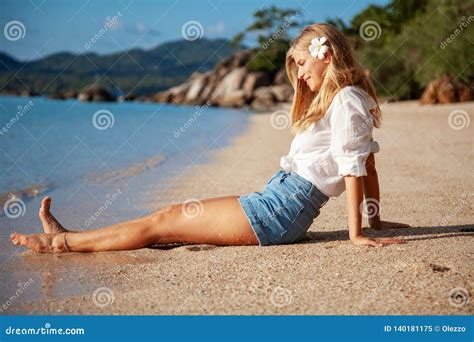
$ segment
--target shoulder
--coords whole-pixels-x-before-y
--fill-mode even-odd
[[[333,100],[331,106],[332,111],[340,111],[363,114],[364,115],[369,115],[370,109],[378,107],[376,103],[373,98],[362,89],[356,86],[350,86],[344,87],[338,91],[335,95]]]
[[[331,118],[331,124],[335,126],[343,126],[351,123],[355,125],[369,124],[373,124],[373,119],[370,114],[370,110],[373,106],[370,101],[371,97],[366,92],[360,88],[355,86],[346,86],[337,92],[332,103]]]
[[[335,100],[340,103],[346,103],[359,104],[367,107],[370,97],[364,90],[356,86],[351,86],[344,87],[337,92],[335,96]]]

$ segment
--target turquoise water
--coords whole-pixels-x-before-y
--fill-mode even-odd
[[[41,231],[41,224],[37,215],[41,200],[46,195],[51,195],[53,200],[52,211],[66,227],[79,230],[95,228],[148,214],[145,203],[159,199],[149,197],[152,189],[168,189],[171,180],[195,164],[209,162],[209,152],[226,146],[234,136],[247,127],[249,112],[211,107],[179,106],[164,104],[131,102],[113,103],[84,103],[74,100],[60,101],[37,97],[24,97],[2,96],[0,100],[0,195],[2,210],[0,214],[1,240],[0,256],[10,256],[18,250],[10,245],[8,237],[12,231],[33,233]]]

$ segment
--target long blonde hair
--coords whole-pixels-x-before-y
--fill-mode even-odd
[[[356,58],[349,40],[333,26],[325,23],[320,23],[306,26],[292,42],[286,56],[286,71],[289,79],[295,91],[291,111],[291,130],[294,134],[309,127],[312,123],[321,119],[325,114],[337,92],[346,86],[353,85],[363,90],[373,98],[377,106],[375,111],[369,111],[374,119],[374,126],[378,128],[381,124],[381,114],[374,87]],[[318,92],[313,92],[304,81],[298,79],[296,62],[292,53],[297,50],[303,50],[307,52],[313,38],[324,37],[328,38],[326,42],[331,59],[324,73],[321,87]]]

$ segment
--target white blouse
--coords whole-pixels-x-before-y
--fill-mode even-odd
[[[376,103],[366,92],[356,86],[347,86],[340,90],[334,98],[325,115],[318,121],[305,130],[297,134],[292,141],[289,154],[281,158],[280,165],[286,172],[294,172],[311,182],[322,192],[329,197],[336,197],[345,191],[344,175],[352,175],[358,177],[367,175],[365,164],[368,155],[372,152],[377,153],[380,149],[378,143],[372,140],[373,118],[369,111],[376,110]]]

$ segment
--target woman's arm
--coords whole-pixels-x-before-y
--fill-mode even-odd
[[[366,165],[367,175],[363,177],[363,184],[364,192],[366,203],[366,207],[370,208],[369,217],[368,218],[370,228],[378,229],[380,222],[380,195],[378,177],[377,171],[375,166],[375,162],[374,153],[370,153],[366,161]]]
[[[363,198],[363,184],[362,177],[348,176],[344,176],[347,198],[348,221],[349,229],[349,235],[351,242],[355,245],[365,245],[378,247],[390,244],[404,243],[404,241],[399,239],[386,238],[384,239],[374,239],[362,236],[362,231],[361,227],[362,217],[360,209]]]
[[[396,222],[384,221],[380,220],[380,195],[378,177],[377,171],[375,165],[375,160],[374,153],[370,153],[366,161],[366,165],[367,175],[363,177],[363,184],[366,206],[368,209],[368,219],[370,228],[375,229],[400,228],[405,228],[410,225]]]

